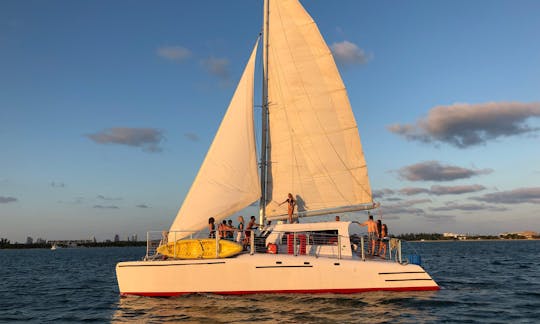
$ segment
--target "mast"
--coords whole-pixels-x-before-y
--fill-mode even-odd
[[[266,198],[267,168],[268,164],[267,157],[267,146],[268,124],[268,49],[269,15],[269,0],[264,0],[263,19],[263,71],[262,106],[261,149],[260,167],[261,171],[260,177],[261,183],[261,195],[259,203],[259,224],[264,227],[266,215],[265,209],[266,203]]]

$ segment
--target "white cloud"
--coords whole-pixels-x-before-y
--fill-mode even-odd
[[[474,197],[470,199],[492,203],[501,204],[519,204],[523,203],[540,204],[540,187],[531,187],[529,188],[520,188],[512,190],[486,194],[480,197]]]
[[[401,178],[412,181],[450,181],[452,180],[469,178],[478,175],[487,174],[493,171],[490,169],[486,169],[478,170],[465,168],[456,166],[444,165],[436,161],[427,161],[404,167],[398,170],[398,173]]]
[[[364,64],[368,62],[370,58],[363,49],[359,48],[356,44],[348,41],[344,41],[332,44],[330,47],[334,57],[337,62],[341,64],[346,65]]]
[[[14,202],[18,201],[18,199],[13,197],[0,196],[0,203],[3,204]]]
[[[193,142],[198,142],[200,138],[199,137],[196,133],[188,132],[186,133],[184,133],[184,137]]]
[[[158,56],[165,58],[169,60],[178,61],[184,61],[191,57],[192,55],[191,51],[188,49],[184,47],[180,46],[163,46],[165,47],[158,48],[157,51]]]
[[[117,127],[104,130],[100,132],[86,135],[89,138],[95,142],[101,144],[115,144],[139,147],[148,152],[159,152],[162,150],[159,146],[160,142],[165,138],[160,130],[149,128],[137,128]]]
[[[407,140],[428,143],[446,143],[461,148],[484,144],[488,141],[501,137],[537,132],[538,128],[532,127],[525,123],[529,118],[540,117],[540,102],[527,103],[511,102],[489,102],[491,103],[474,104],[460,103],[447,106],[438,106],[431,109],[426,117],[420,119],[414,124],[396,124],[388,126],[387,130],[402,136]]]
[[[227,80],[230,78],[230,74],[229,67],[230,63],[228,59],[224,58],[219,58],[211,57],[201,61],[201,64],[205,70],[211,74],[220,78],[220,79]]]
[[[486,189],[485,187],[481,185],[475,184],[476,185],[471,185],[449,186],[431,186],[429,193],[435,195],[451,195],[468,193],[480,191]]]

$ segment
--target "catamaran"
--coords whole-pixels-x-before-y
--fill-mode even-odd
[[[263,70],[260,160],[257,156],[253,97],[255,62],[259,39],[256,43],[225,115],[195,179],[170,229],[163,235],[149,233],[146,257],[141,261],[119,262],[116,267],[120,295],[171,296],[194,293],[239,294],[266,293],[351,293],[380,290],[400,291],[417,290],[438,290],[439,286],[419,264],[407,263],[401,256],[401,241],[393,239],[385,259],[370,256],[362,228],[354,222],[338,221],[313,222],[311,217],[374,209],[379,205],[373,202],[366,164],[358,130],[346,90],[331,53],[313,20],[297,0],[264,0],[262,50]],[[229,257],[220,257],[220,238],[216,235],[215,244],[189,244],[200,250],[189,250],[191,258],[184,258],[175,246],[189,246],[177,241],[201,238],[212,216],[218,223],[259,201],[259,223],[275,222],[257,235],[250,230],[248,249]],[[282,223],[288,216],[287,207],[279,203],[292,192],[297,203],[294,216],[300,223]],[[156,251],[168,250],[167,257]],[[215,257],[207,256],[211,247]],[[174,242],[165,249],[166,242]]]

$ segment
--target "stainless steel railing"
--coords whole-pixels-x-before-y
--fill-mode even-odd
[[[267,253],[268,248],[268,244],[275,244],[278,251],[284,254],[321,256],[338,259],[347,258],[358,258],[364,261],[370,258],[371,242],[363,235],[344,236],[336,234],[330,234],[318,232],[282,232],[272,231],[270,235],[264,237],[260,235],[256,235],[255,231],[251,229],[249,239],[242,242],[246,251],[252,255],[256,253]],[[164,258],[157,251],[159,246],[166,244],[170,241],[176,241],[180,238],[208,238],[208,232],[201,232],[195,233],[183,231],[149,231],[147,234],[147,243],[145,260],[159,260]],[[401,240],[396,239],[392,239],[388,242],[381,241],[377,244],[387,244],[386,252],[384,256],[386,260],[393,260],[402,263],[401,246]],[[219,258],[220,240],[219,235],[215,235],[216,249],[216,258]],[[176,245],[173,246],[173,258],[177,257]]]

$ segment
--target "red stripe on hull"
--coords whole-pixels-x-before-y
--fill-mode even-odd
[[[323,293],[346,294],[359,293],[377,291],[394,291],[398,292],[403,291],[433,291],[440,290],[440,286],[428,286],[424,287],[406,287],[384,288],[362,288],[340,289],[331,289],[309,290],[279,290],[257,291],[236,291],[214,292],[201,292],[204,293],[209,293],[221,295],[236,295],[259,294],[314,294]],[[120,294],[123,296],[134,295],[152,297],[170,297],[192,294],[195,292],[124,292]]]

